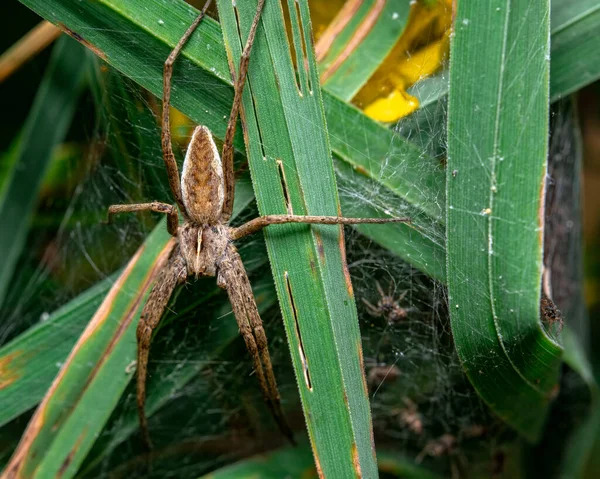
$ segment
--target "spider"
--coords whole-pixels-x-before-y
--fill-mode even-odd
[[[487,427],[477,424],[471,424],[461,429],[457,435],[446,433],[435,439],[428,441],[424,448],[415,459],[416,463],[420,464],[426,456],[437,458],[444,456],[450,457],[451,477],[454,478],[465,477],[468,464],[467,457],[461,447],[464,440],[473,439],[479,439],[485,436],[488,432]],[[498,465],[494,465],[495,470]]]
[[[417,405],[412,401],[405,397],[403,401],[406,407],[398,411],[401,425],[406,427],[416,435],[421,435],[423,432],[423,424],[422,415],[419,413]]]
[[[561,311],[557,307],[551,299],[542,291],[540,302],[540,314],[543,322],[548,328],[552,328],[554,325],[558,325],[557,329],[557,333],[560,334],[564,325]]]
[[[181,180],[171,144],[169,109],[173,66],[184,45],[202,20],[211,2],[208,0],[200,13],[184,34],[168,57],[164,65],[162,109],[162,148],[169,184],[176,205],[157,202],[110,206],[108,212],[109,222],[115,213],[151,211],[167,214],[167,231],[176,238],[176,243],[144,306],[137,329],[137,402],[139,421],[143,439],[148,448],[152,447],[145,411],[147,367],[152,334],[158,325],[169,300],[176,286],[185,282],[188,276],[216,276],[218,286],[227,291],[237,323],[253,362],[253,366],[265,401],[280,429],[293,442],[293,434],[285,419],[269,353],[267,340],[244,266],[233,242],[273,224],[294,223],[325,224],[345,224],[407,222],[409,218],[352,218],[319,216],[269,215],[256,218],[238,227],[229,226],[234,197],[233,140],[253,42],[265,0],[259,1],[247,41],[244,47],[239,66],[239,76],[232,71],[234,79],[234,98],[220,158],[210,130],[204,126],[196,126],[184,159]],[[183,223],[179,225],[178,210],[183,217]]]
[[[439,457],[443,455],[448,455],[454,452],[457,442],[456,436],[446,433],[435,439],[429,441],[421,453],[417,457],[417,463],[420,463],[425,455],[428,455],[434,457]]]
[[[392,295],[392,282],[390,284],[387,295],[377,280],[376,285],[380,298],[376,306],[371,303],[367,300],[363,298],[362,300],[367,307],[369,314],[376,317],[383,317],[387,320],[388,324],[396,324],[408,317],[408,310],[399,306],[399,303],[404,299],[408,292],[408,290],[403,292],[396,301]]]

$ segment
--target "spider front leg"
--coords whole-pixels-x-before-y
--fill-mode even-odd
[[[152,202],[150,203],[146,203],[122,205],[111,205],[108,209],[108,218],[107,222],[111,223],[114,215],[120,213],[131,212],[150,211],[167,214],[167,230],[172,236],[176,236],[178,225],[178,216],[177,209],[174,205],[158,202]]]
[[[366,299],[362,297],[362,301],[367,307],[368,312],[371,316],[378,317],[381,315],[380,309],[378,308]]]
[[[231,73],[234,78],[234,99],[223,144],[222,157],[222,162],[224,186],[224,203],[220,219],[224,223],[228,222],[231,217],[233,209],[235,181],[233,163],[234,149],[233,145],[237,123],[238,116],[241,106],[243,92],[248,70],[251,50],[254,43],[255,36],[262,12],[264,6],[265,0],[259,0],[253,21],[241,57],[237,77],[232,65],[230,64]]]
[[[164,64],[163,77],[162,121],[162,126],[161,141],[163,153],[163,158],[167,172],[168,179],[171,191],[177,204],[183,213],[186,211],[183,201],[179,173],[172,147],[170,128],[170,107],[171,81],[173,70],[173,65],[187,41],[203,19],[212,0],[207,0],[201,12],[194,21],[188,28],[168,57]]]
[[[251,356],[256,374],[266,403],[283,434],[295,445],[293,434],[285,418],[281,405],[280,397],[270,358],[267,339],[263,326],[254,298],[251,286],[241,259],[234,245],[230,243],[218,265],[218,271],[217,282],[219,286],[227,291],[238,326],[246,344],[247,349]]]
[[[331,216],[275,215],[266,215],[254,219],[236,228],[232,228],[231,236],[233,240],[237,240],[262,229],[267,226],[274,224],[299,223],[312,224],[343,224],[347,225],[358,224],[374,224],[395,223],[399,222],[410,223],[410,218],[404,217],[382,218],[352,218]]]
[[[176,286],[184,282],[187,276],[187,271],[185,262],[180,252],[179,246],[176,246],[172,252],[168,262],[160,273],[144,307],[137,328],[137,402],[139,421],[143,439],[148,449],[152,448],[145,412],[146,390],[147,367],[153,330],[158,326],[167,305]]]

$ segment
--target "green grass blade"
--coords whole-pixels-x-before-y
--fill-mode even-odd
[[[173,244],[163,222],[158,225],[121,274],[75,346],[29,424],[5,472],[19,474],[23,477],[72,477],[90,449],[135,371],[131,366],[136,357],[135,327],[146,297],[160,267],[166,261]]]
[[[318,468],[327,477],[377,476],[372,440],[372,428],[357,315],[346,265],[342,230],[337,227],[310,227],[306,225],[284,225],[266,230],[265,236],[310,438]],[[249,83],[244,99],[245,139],[260,214],[282,213],[336,215],[340,209],[321,99],[317,69],[310,39],[312,35],[307,2],[289,2],[294,43],[289,46],[280,2],[267,2],[250,64]],[[241,51],[238,29],[247,35],[257,2],[239,2],[236,13],[230,1],[217,2],[227,50],[233,65],[238,65]],[[304,65],[296,76],[290,52],[293,47],[299,65]]]
[[[383,1],[369,0],[361,2],[357,10],[341,31],[336,35],[326,53],[319,62],[319,68],[323,84],[328,91],[342,100],[350,101],[378,68],[392,49],[404,31],[407,24],[410,10],[410,0]]]
[[[461,1],[458,6],[455,34],[451,50],[449,107],[448,113],[447,234],[447,265],[449,306],[456,349],[471,381],[481,396],[496,413],[532,442],[538,438],[546,416],[549,402],[557,385],[562,349],[544,334],[539,319],[540,288],[542,268],[543,212],[548,133],[548,89],[549,5],[547,0],[524,2],[505,0],[493,2]]]
[[[0,391],[0,426],[4,424],[36,405],[48,389],[62,364],[80,335],[117,277],[109,277],[78,296],[55,312],[44,322],[30,329],[0,349]]]
[[[284,477],[296,478],[305,477],[314,477],[316,473],[313,457],[310,447],[304,444],[294,447],[288,447],[250,458],[222,468],[203,476],[202,479],[248,479],[252,478],[277,479]]]
[[[551,68],[550,85],[551,99],[555,100],[565,96],[600,78],[600,43],[598,37],[600,29],[600,3],[596,0],[581,0],[574,2],[570,0],[553,0],[551,11]]]
[[[564,362],[582,378],[589,390],[590,403],[587,413],[584,417],[580,418],[574,430],[567,439],[568,446],[565,452],[565,456],[561,466],[561,477],[568,478],[586,477],[585,470],[593,459],[594,448],[600,428],[600,409],[599,405],[600,391],[594,375],[593,370],[583,346],[573,330],[565,326],[562,336],[564,348]]]
[[[302,444],[294,448],[283,448],[243,460],[215,471],[202,477],[202,479],[253,479],[259,477],[263,479],[278,479],[283,477],[296,478],[313,477],[317,474],[310,448],[306,445]],[[396,477],[406,479],[440,479],[440,476],[429,471],[423,467],[416,466],[413,460],[403,458],[396,453],[389,453],[383,452],[378,454],[378,461],[380,465],[380,471],[388,477]]]
[[[15,172],[15,165],[18,160],[18,156],[21,140],[22,133],[20,131],[11,142],[11,143],[3,153],[0,158],[0,198],[3,198],[5,194],[5,189],[10,182]]]
[[[19,257],[24,247],[32,214],[35,207],[38,191],[55,147],[64,140],[73,117],[85,71],[87,67],[87,52],[75,42],[67,38],[61,38],[54,47],[49,66],[36,95],[33,105],[25,124],[12,164],[12,171],[5,173],[0,194],[0,212],[1,224],[0,247],[3,257],[0,267],[0,305],[2,304]]]
[[[20,0],[26,5],[77,38],[114,67],[159,97],[162,92],[162,66],[170,51],[198,13],[182,1],[165,2],[157,0],[138,1],[108,0],[75,3],[69,0]],[[436,162],[405,140],[368,118],[359,111],[324,91],[323,96],[333,151],[359,171],[378,182],[383,181],[399,196],[415,207],[437,218],[444,218],[438,198],[443,188],[443,174]],[[233,97],[232,86],[219,25],[207,17],[189,41],[174,71],[172,104],[195,122],[208,126],[217,137],[223,138]],[[398,231],[403,242],[415,241],[414,249],[427,247],[430,242],[414,240],[421,234],[420,230],[405,229]],[[389,243],[386,238],[379,239],[378,234],[393,231],[384,225],[381,230],[373,229],[371,237],[381,244]],[[401,165],[400,173],[394,173],[391,166],[382,170],[381,162],[389,158],[390,164]],[[423,250],[412,257],[431,257],[437,255],[437,251]],[[238,132],[235,145],[240,152],[244,150],[242,135]],[[393,251],[410,261],[399,247]],[[392,143],[393,153],[388,156]]]

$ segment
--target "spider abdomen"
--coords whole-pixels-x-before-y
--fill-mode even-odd
[[[187,150],[183,166],[181,181],[182,197],[187,216],[194,222],[198,224],[216,224],[220,219],[224,203],[224,183],[222,162],[210,131],[206,126],[199,126],[195,128]]]

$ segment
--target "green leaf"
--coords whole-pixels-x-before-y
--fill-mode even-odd
[[[315,466],[311,448],[304,444],[294,447],[288,447],[280,449],[261,455],[246,459],[203,476],[202,479],[251,479],[259,477],[263,479],[278,479],[284,477],[296,478],[305,477],[312,477],[316,475]]]
[[[54,148],[64,140],[73,117],[85,71],[88,65],[87,52],[76,43],[66,38],[61,38],[54,47],[50,63],[35,98],[34,103],[21,133],[16,151],[11,157],[11,170],[3,172],[2,186],[0,190],[0,215],[2,227],[0,238],[0,249],[4,259],[0,264],[0,305],[2,304],[19,258],[24,247],[32,214],[35,208],[40,186],[51,159]]]
[[[306,445],[302,444],[293,448],[287,447],[246,459],[203,476],[202,479],[253,479],[259,477],[263,479],[278,479],[284,477],[297,478],[312,477],[317,474],[310,448]],[[423,467],[415,466],[413,459],[405,459],[396,452],[382,452],[377,455],[380,471],[388,477],[396,477],[406,479],[438,479],[441,477],[429,471]]]
[[[451,52],[448,122],[447,214],[447,265],[449,306],[455,346],[469,378],[480,395],[500,417],[531,441],[538,439],[558,379],[562,348],[543,333],[539,318],[540,291],[542,267],[543,213],[548,133],[549,5],[547,0],[537,0],[524,3],[510,0],[479,2],[466,0],[459,3]]]
[[[404,31],[408,21],[411,1],[407,0],[384,1],[368,0],[360,2],[350,2],[346,5],[358,6],[356,11],[342,9],[329,27],[336,25],[343,26],[342,30],[336,33],[319,62],[322,83],[328,91],[342,100],[350,101],[379,67],[397,42]],[[327,34],[327,30],[318,44],[324,45],[323,41]]]
[[[587,477],[584,471],[591,461],[594,448],[597,444],[600,427],[600,409],[599,405],[600,391],[587,356],[579,339],[571,328],[565,326],[562,336],[564,347],[564,362],[581,377],[589,389],[590,401],[588,413],[583,418],[579,418],[578,425],[569,437],[564,459],[561,469],[561,477],[568,478]]]
[[[344,215],[352,217],[374,217],[381,216],[381,211],[401,211],[401,215],[411,217],[411,224],[359,225],[355,227],[360,233],[372,239],[395,254],[403,258],[409,263],[439,281],[445,281],[445,235],[443,226],[417,208],[413,207],[396,196],[390,196],[380,184],[366,177],[346,163],[336,159],[334,163],[336,168],[336,176],[340,192],[340,201]],[[389,161],[392,162],[394,155],[392,154]]]
[[[135,371],[136,346],[135,333],[136,323],[146,298],[159,270],[165,263],[174,243],[169,237],[163,220],[144,243],[113,285],[107,296],[78,341],[30,422],[18,447],[5,470],[7,474],[19,474],[24,477],[36,475],[40,477],[72,477],[90,449]]]
[[[393,131],[367,117],[355,107],[331,96],[324,96],[324,103],[332,149],[341,159],[359,173],[384,186],[412,206],[434,219],[444,222],[443,204],[444,196],[444,171],[439,161],[426,155],[414,144],[409,142]],[[416,167],[417,162],[421,167]]]
[[[103,280],[68,303],[52,314],[43,323],[31,328],[0,349],[0,391],[0,426],[4,424],[36,405],[48,389],[74,344],[117,277],[112,276]]]
[[[329,477],[376,477],[377,471],[372,442],[372,427],[356,309],[346,264],[342,229],[336,226],[283,225],[266,230],[265,237],[310,438],[317,466],[323,475]],[[244,135],[260,214],[286,214],[337,215],[340,210],[320,90],[318,73],[311,42],[312,35],[307,3],[290,1],[288,5],[291,21],[293,45],[288,44],[282,7],[278,2],[266,2],[250,63],[248,84],[244,96]],[[236,12],[230,1],[224,0],[217,2],[228,56],[232,65],[238,65],[241,54],[239,31],[246,37],[256,8],[256,2],[238,2]],[[306,65],[295,72],[290,52],[293,47],[299,65]]]
[[[100,0],[93,2],[74,2],[67,0],[20,0],[26,5],[76,38],[111,65],[160,98],[162,91],[162,70],[164,61],[187,27],[195,18],[198,12],[181,1],[163,2],[158,0],[136,1],[114,0]],[[436,160],[429,158],[407,141],[368,118],[361,112],[324,91],[323,95],[332,149],[343,160],[350,163],[360,174],[355,178],[368,188],[369,179],[383,183],[395,194],[418,210],[438,218],[443,217],[438,196],[442,195],[443,173]],[[233,98],[232,83],[219,25],[207,17],[189,41],[174,71],[172,104],[195,122],[208,126],[216,137],[223,138]],[[407,256],[402,247],[396,247],[393,251],[419,268],[426,264],[413,258],[439,256],[439,250],[421,250],[430,246],[430,240],[420,241],[421,229],[385,225],[370,232],[369,236],[379,243],[389,245],[389,237],[394,234],[400,234],[399,245],[410,242],[417,253]],[[235,144],[237,150],[244,151],[242,136],[238,131]],[[382,171],[382,162],[389,160],[391,165]],[[439,278],[439,268],[427,272]],[[392,171],[393,165],[402,165],[399,173]],[[391,143],[395,146],[390,154]],[[388,236],[380,239],[379,234]]]
[[[600,3],[596,0],[581,0],[574,2],[570,0],[553,0],[551,11],[551,68],[550,87],[551,97],[553,101],[565,96],[600,78],[600,51],[598,37],[600,29]]]

